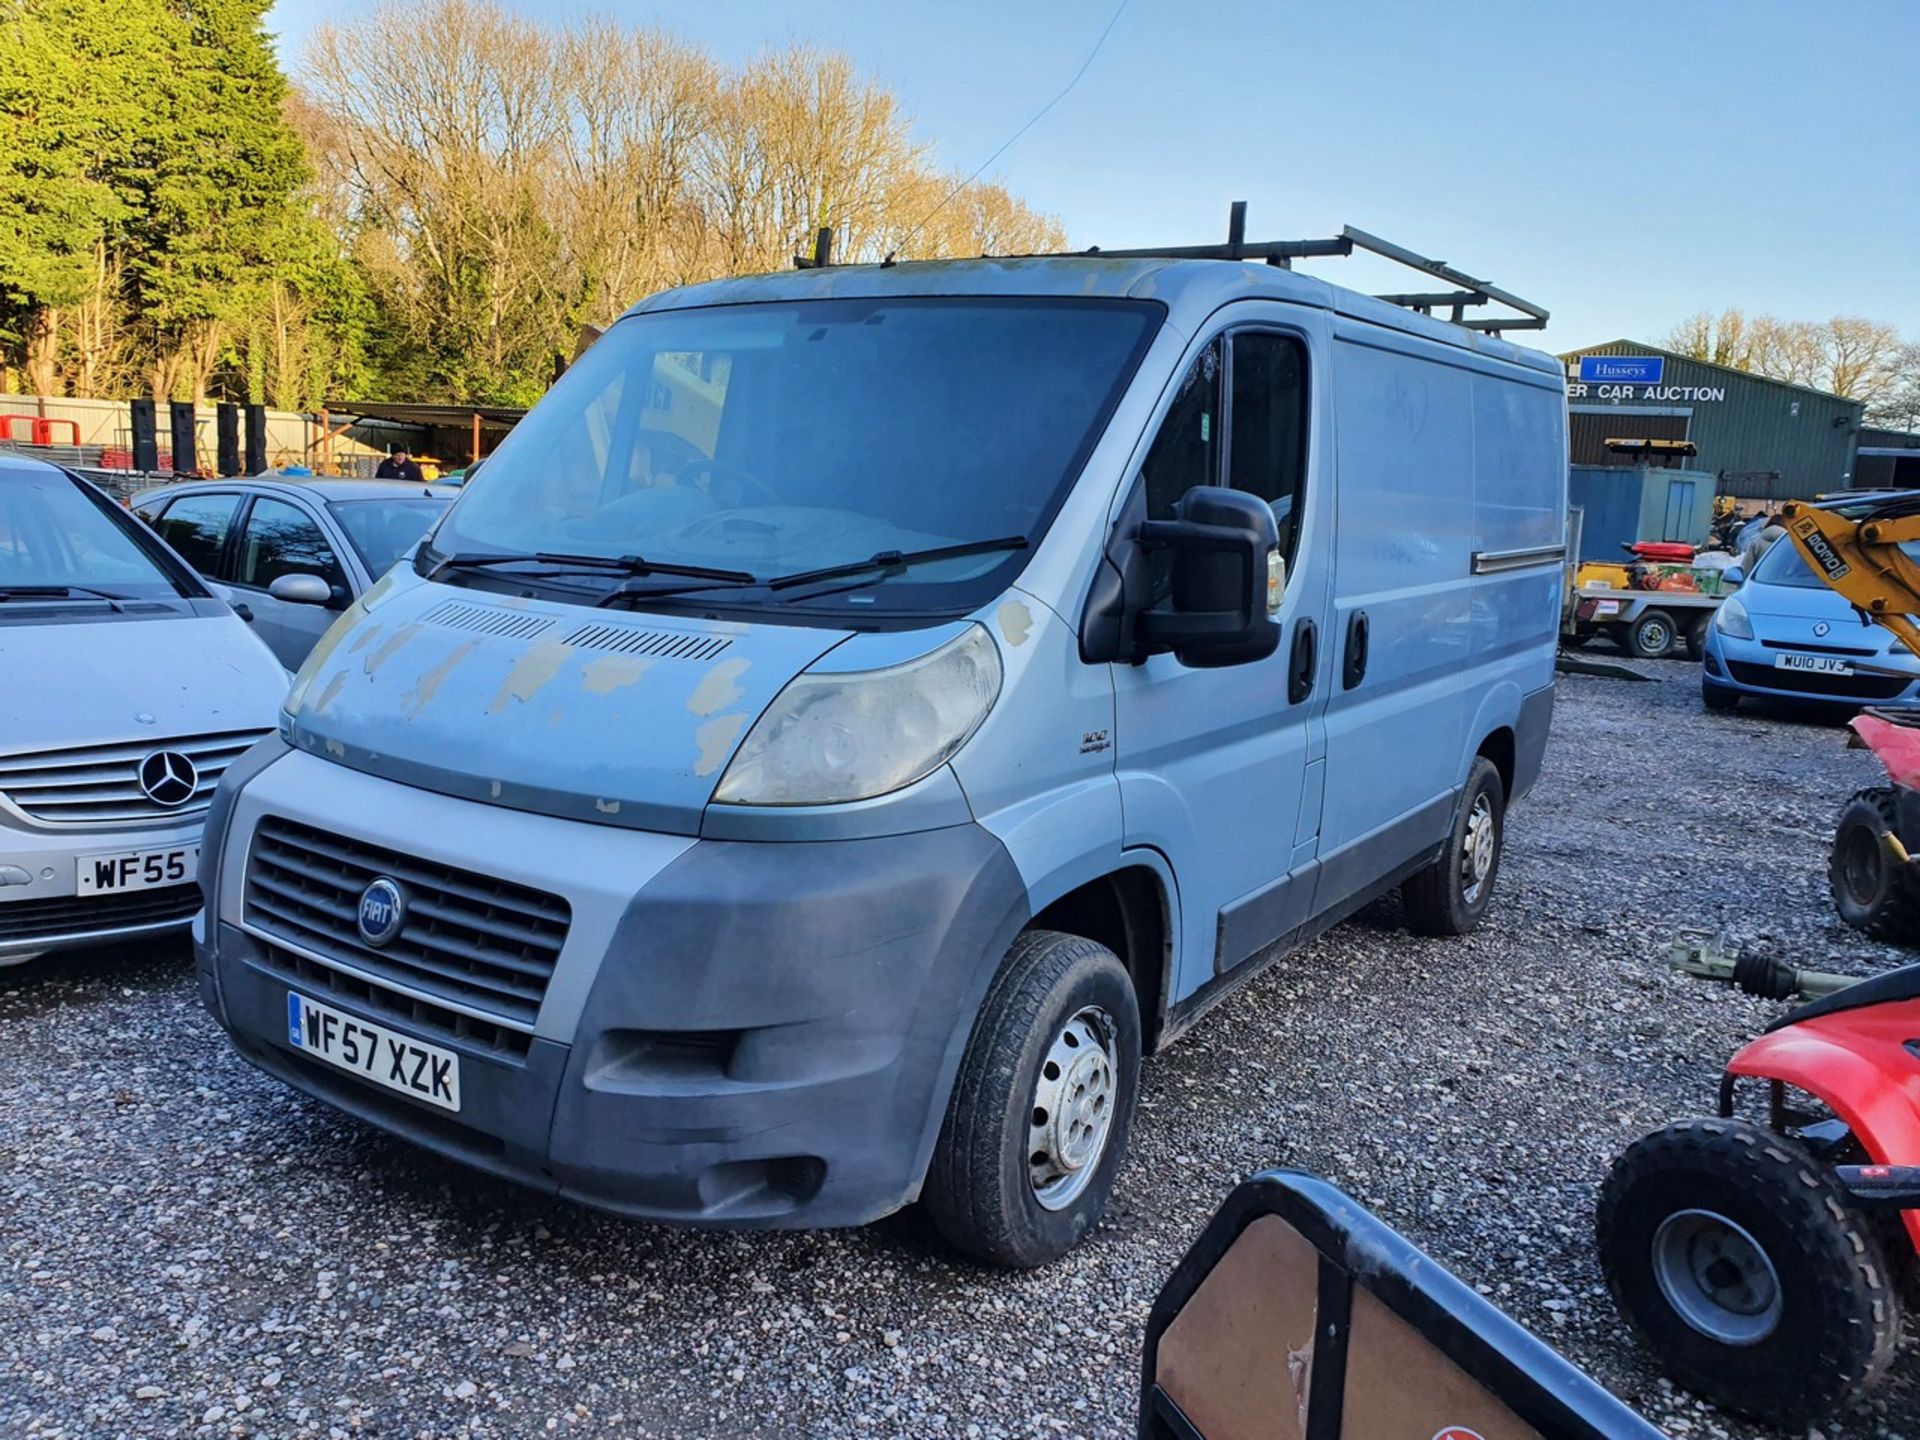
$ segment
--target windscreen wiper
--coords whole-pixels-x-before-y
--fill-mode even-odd
[[[130,597],[86,586],[53,584],[49,585],[22,585],[0,586],[0,601],[73,598],[79,596],[104,600],[117,612],[121,609],[120,603]]]
[[[911,551],[888,550],[877,552],[863,560],[779,576],[765,582],[769,589],[776,591],[809,583],[862,574],[868,571],[880,571],[883,575],[896,574],[916,565],[977,554],[1026,549],[1030,542],[1025,535],[1009,536]]]
[[[543,551],[499,554],[449,554],[438,560],[424,578],[433,579],[449,568],[478,568],[520,563],[539,564],[566,569],[588,569],[620,572],[632,578],[658,574],[745,584],[756,582],[757,577],[748,572],[653,561],[636,554],[616,557]]]

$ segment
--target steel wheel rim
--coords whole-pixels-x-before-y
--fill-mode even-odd
[[[1669,1214],[1654,1234],[1651,1257],[1655,1279],[1666,1301],[1690,1328],[1719,1343],[1740,1347],[1758,1345],[1778,1328],[1784,1306],[1779,1276],[1763,1247],[1739,1224],[1713,1211],[1690,1209]]]
[[[1054,1037],[1041,1063],[1029,1112],[1029,1180],[1035,1199],[1044,1209],[1056,1211],[1071,1205],[1088,1187],[1107,1149],[1118,1096],[1115,1027],[1109,1013],[1097,1006],[1085,1006],[1068,1019]]]
[[[1469,813],[1464,840],[1461,867],[1464,902],[1469,905],[1477,904],[1494,867],[1497,850],[1497,822],[1491,797],[1483,791],[1475,799]]]
[[[1672,637],[1667,627],[1659,621],[1645,623],[1641,631],[1641,640],[1644,648],[1651,651],[1663,651],[1671,647]]]

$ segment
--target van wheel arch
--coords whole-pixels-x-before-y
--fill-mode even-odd
[[[1501,726],[1488,733],[1481,741],[1475,753],[1476,757],[1485,758],[1493,764],[1500,775],[1504,793],[1510,800],[1513,795],[1516,770],[1517,747],[1515,731],[1509,726]]]
[[[1029,922],[1028,930],[1060,932],[1091,940],[1111,950],[1121,961],[1133,981],[1141,1023],[1144,1053],[1153,1053],[1163,1042],[1174,916],[1161,876],[1145,865],[1128,865],[1077,886],[1044,906]]]

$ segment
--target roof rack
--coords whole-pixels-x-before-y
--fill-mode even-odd
[[[1057,252],[1091,257],[1133,259],[1212,259],[1234,261],[1257,261],[1288,270],[1296,259],[1350,256],[1357,248],[1380,256],[1458,288],[1441,292],[1381,294],[1375,298],[1427,315],[1446,310],[1442,318],[1468,329],[1494,334],[1507,330],[1537,330],[1546,327],[1549,311],[1492,284],[1349,225],[1334,238],[1259,242],[1245,240],[1247,201],[1233,201],[1230,211],[1228,239],[1225,244],[1111,249],[1095,246],[1078,252]],[[833,236],[830,226],[818,229],[811,255],[793,257],[794,267],[801,269],[830,267]],[[1520,313],[1515,316],[1466,316],[1466,309],[1497,303]]]
[[[1105,250],[1095,246],[1081,253],[1111,258],[1216,259],[1238,261],[1261,260],[1270,265],[1291,270],[1294,259],[1351,255],[1357,247],[1459,288],[1445,292],[1384,294],[1375,298],[1428,315],[1445,309],[1444,318],[1464,327],[1488,333],[1544,328],[1550,312],[1484,280],[1348,225],[1332,239],[1253,242],[1245,240],[1247,202],[1237,200],[1231,205],[1228,238],[1226,244]],[[1521,313],[1516,316],[1467,317],[1466,308],[1496,303]]]

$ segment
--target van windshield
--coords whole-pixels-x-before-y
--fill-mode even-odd
[[[394,498],[330,502],[329,506],[372,576],[376,579],[385,574],[445,510],[446,502],[439,499],[399,497]]]
[[[110,502],[92,496],[64,472],[36,467],[0,473],[0,601],[11,599],[95,604],[112,599],[176,597],[183,593],[108,509]]]
[[[727,583],[697,586],[699,604],[771,609],[817,604],[920,613],[969,608],[991,597],[1020,563],[1018,537],[1037,542],[1125,389],[1162,315],[1155,302],[999,297],[830,300],[721,306],[643,314],[620,321],[577,362],[479,470],[416,563],[424,574],[449,557],[558,554],[727,572]],[[770,589],[758,582],[858,563],[886,551],[911,552],[992,541],[1013,544],[841,580],[826,599],[815,585]],[[538,583],[544,569],[563,591],[618,584],[614,572],[503,566],[440,571],[458,583]]]

